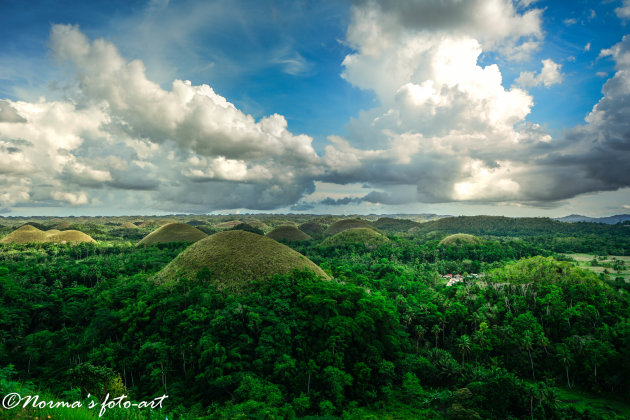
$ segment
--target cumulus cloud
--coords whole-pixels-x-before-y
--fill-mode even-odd
[[[25,122],[26,120],[18,114],[16,110],[11,105],[9,102],[0,100],[0,122],[9,122],[7,123],[16,122]]]
[[[629,19],[630,17],[630,0],[623,0],[622,6],[615,9],[615,12],[619,18],[625,19]]]
[[[586,118],[586,125],[573,128],[561,141],[557,151],[549,154],[545,160],[552,165],[566,168],[568,173],[572,170],[579,175],[574,182],[580,192],[603,190],[613,190],[630,185],[630,173],[627,169],[627,163],[630,158],[630,122],[627,117],[630,113],[630,36],[626,35],[621,42],[606,51],[605,55],[611,55],[616,64],[616,74],[606,82],[602,90],[603,96]]]
[[[373,89],[381,105],[362,113],[348,125],[348,137],[332,137],[323,158],[329,168],[324,181],[341,183],[365,182],[373,189],[362,200],[374,203],[395,204],[418,202],[516,202],[542,206],[586,192],[612,190],[627,184],[627,171],[621,161],[629,158],[622,152],[629,131],[620,126],[611,132],[613,107],[606,104],[619,102],[615,120],[618,125],[625,121],[622,89],[611,90],[611,80],[604,90],[605,97],[589,116],[585,126],[576,128],[562,138],[553,139],[540,125],[524,122],[533,105],[533,98],[520,87],[547,86],[562,82],[561,65],[550,59],[543,60],[541,72],[522,73],[515,86],[505,89],[498,65],[479,66],[478,60],[483,50],[505,51],[504,43],[513,48],[539,39],[540,28],[536,24],[540,11],[532,10],[519,14],[506,2],[485,2],[486,14],[491,7],[496,24],[522,19],[530,23],[516,33],[499,30],[493,25],[475,25],[475,11],[469,8],[470,21],[458,20],[458,15],[440,15],[457,2],[360,2],[353,11],[348,37],[357,51],[344,59],[344,78],[363,89]],[[614,57],[620,67],[627,58],[617,46],[602,53]],[[413,24],[415,14],[427,13],[431,21]],[[594,145],[595,132],[602,141]],[[625,77],[621,71],[613,80]]]
[[[142,61],[125,59],[112,43],[102,39],[90,40],[75,26],[53,25],[50,44],[54,58],[74,71],[76,87],[67,100],[33,102],[0,100],[0,183],[6,187],[0,193],[0,208],[24,205],[88,206],[97,203],[123,203],[127,208],[195,212],[243,208],[266,210],[287,206],[302,211],[319,205],[398,204],[417,202],[512,202],[546,206],[579,194],[630,186],[627,168],[630,151],[627,116],[630,112],[630,43],[627,39],[599,54],[614,59],[618,70],[603,88],[603,97],[581,125],[554,139],[540,125],[525,121],[535,103],[526,88],[562,82],[561,65],[547,58],[539,72],[523,72],[512,87],[506,87],[498,64],[480,65],[480,57],[488,50],[512,60],[528,57],[542,41],[541,14],[532,1],[522,1],[516,6],[506,0],[356,1],[353,7],[346,42],[354,50],[344,58],[342,77],[355,86],[374,91],[378,106],[362,111],[346,125],[346,136],[330,136],[321,157],[315,152],[310,136],[292,133],[284,116],[274,114],[258,119],[244,113],[210,87],[176,79],[167,90],[149,79]],[[353,193],[318,191],[315,185],[359,185]],[[290,61],[280,63],[289,72]]]
[[[27,199],[34,203],[88,205],[113,190],[152,191],[152,196],[145,196],[145,203],[166,210],[183,207],[196,211],[245,207],[255,209],[270,209],[294,203],[304,194],[313,191],[313,178],[319,171],[320,158],[313,149],[311,136],[291,134],[285,117],[275,114],[257,120],[241,111],[207,85],[194,85],[188,81],[175,80],[168,91],[147,78],[142,61],[125,59],[113,44],[103,39],[91,41],[74,25],[54,25],[51,30],[50,45],[53,57],[73,70],[77,88],[70,101],[0,101],[0,174],[27,174],[31,182],[19,193],[4,193],[0,199],[0,205],[7,206]]]
[[[556,63],[550,59],[546,59],[542,61],[543,66],[540,73],[536,74],[533,72],[521,72],[518,78],[516,79],[515,84],[526,88],[529,87],[534,87],[542,85],[548,87],[562,82],[563,78],[563,74],[561,72],[561,64]],[[590,42],[588,45],[590,49]]]
[[[516,49],[529,42],[537,42],[540,36],[540,10],[530,10],[519,15],[510,2],[501,1],[460,3],[461,2],[360,2],[354,9],[347,37],[358,52],[345,57],[343,77],[357,86],[375,91],[382,106],[362,113],[348,125],[349,138],[331,137],[323,158],[330,169],[325,176],[328,182],[367,182],[375,189],[365,197],[366,201],[393,204],[418,201],[433,202],[460,200],[505,200],[522,196],[522,188],[511,178],[519,166],[508,158],[521,144],[537,141],[513,128],[529,114],[533,103],[532,97],[519,87],[503,88],[501,72],[496,64],[480,67],[478,60],[485,48],[501,52]]]

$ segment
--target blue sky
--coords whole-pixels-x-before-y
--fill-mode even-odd
[[[0,209],[7,214],[116,214],[254,211],[338,213],[411,213],[490,214],[559,216],[571,213],[602,215],[630,212],[630,180],[626,170],[630,139],[624,122],[625,92],[626,44],[622,42],[630,21],[630,2],[614,1],[475,0],[466,3],[427,1],[118,1],[98,2],[0,1],[0,143]]]

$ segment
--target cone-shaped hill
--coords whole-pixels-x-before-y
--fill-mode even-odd
[[[450,235],[441,240],[439,243],[440,246],[458,246],[470,244],[476,244],[482,242],[476,236],[468,234],[458,233],[460,234],[456,234]]]
[[[150,219],[146,221],[143,222],[139,225],[138,226],[142,228],[142,227],[161,226],[159,227],[178,222],[174,219],[166,218],[162,219],[158,218],[159,219]]]
[[[387,217],[383,217],[372,223],[374,227],[382,231],[392,233],[407,232],[411,229],[420,226],[420,223],[411,220],[405,219],[400,219]]]
[[[161,271],[156,276],[156,281],[166,283],[176,281],[181,278],[195,278],[200,270],[207,269],[211,280],[219,289],[241,290],[253,281],[269,279],[275,274],[286,274],[296,269],[300,270],[309,269],[322,278],[328,279],[327,274],[306,257],[286,246],[266,237],[240,230],[235,230],[216,233],[192,245],[178,256]]]
[[[259,220],[255,219],[249,219],[251,220],[246,220],[246,223],[253,227],[261,230],[264,232],[271,230],[271,227],[265,223]]]
[[[67,221],[62,221],[56,224],[54,227],[59,230],[66,230],[71,229],[71,228],[73,225],[73,223],[69,221],[65,220]]]
[[[324,235],[331,236],[348,229],[355,228],[372,228],[372,225],[369,221],[361,219],[345,219],[336,222],[331,225],[325,230]]]
[[[122,228],[129,229],[138,229],[138,226],[133,223],[129,222],[126,222],[119,226]]]
[[[65,243],[70,242],[74,243],[89,242],[95,242],[94,239],[80,231],[72,230],[60,231],[58,230],[42,231],[31,225],[25,225],[11,233],[0,240],[0,243],[30,243],[34,242],[41,243],[47,242],[58,243]]]
[[[157,243],[180,242],[196,242],[207,237],[207,234],[196,228],[184,223],[171,223],[163,226],[150,233],[139,242],[136,246],[149,245]]]
[[[299,228],[301,231],[309,235],[322,235],[325,229],[321,224],[313,222],[307,222],[300,225]]]
[[[20,243],[39,242],[43,242],[47,239],[47,234],[43,231],[31,225],[23,225],[3,238],[0,242],[3,243]]]
[[[216,229],[230,229],[235,227],[243,223],[242,221],[238,220],[232,220],[230,221],[222,222],[215,225]]]
[[[361,244],[368,248],[375,248],[385,243],[389,242],[389,239],[384,235],[371,228],[351,228],[345,230],[325,239],[320,245],[326,247],[346,246],[356,244]]]
[[[75,230],[66,230],[56,233],[50,233],[51,231],[45,232],[49,234],[47,242],[64,243],[77,243],[92,242],[96,242],[92,237],[82,232]]]
[[[281,240],[288,241],[303,241],[310,240],[311,237],[294,226],[285,225],[277,227],[267,234],[266,236],[277,241]]]

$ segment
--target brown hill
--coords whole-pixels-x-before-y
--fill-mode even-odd
[[[93,238],[86,234],[82,232],[75,230],[66,230],[64,231],[51,233],[51,231],[45,232],[49,234],[48,235],[47,242],[62,243],[77,243],[96,242]]]
[[[184,223],[171,223],[163,226],[152,232],[140,241],[137,245],[148,245],[157,243],[180,242],[195,242],[208,236],[208,235],[196,228]]]
[[[216,233],[192,245],[179,255],[160,272],[156,276],[157,281],[166,283],[176,281],[181,278],[195,278],[200,270],[208,269],[210,280],[220,289],[227,289],[235,291],[241,290],[253,281],[269,279],[275,274],[285,274],[295,270],[309,269],[325,280],[329,278],[319,267],[306,257],[286,246],[266,237],[240,230],[235,230]]]
[[[220,229],[230,229],[235,227],[243,223],[239,220],[232,220],[230,221],[223,222],[215,225],[215,228]]]
[[[469,244],[476,244],[481,242],[480,239],[473,235],[460,233],[456,234],[450,235],[441,240],[438,245],[451,246],[459,246]]]
[[[332,236],[325,239],[320,245],[324,247],[329,247],[346,246],[356,244],[361,244],[368,248],[376,248],[385,243],[389,242],[389,239],[384,235],[370,228],[351,228],[342,231]]]
[[[325,229],[321,224],[313,222],[308,222],[301,224],[298,228],[303,232],[309,235],[322,235],[325,230]]]
[[[348,229],[355,228],[373,228],[372,223],[366,220],[360,219],[345,219],[336,222],[331,225],[325,230],[324,235],[331,236]]]
[[[59,231],[59,230],[42,231],[30,225],[24,225],[0,240],[1,243],[43,243],[47,242],[60,243],[65,243],[69,242],[73,243],[88,242],[96,242],[90,236],[78,231],[74,230]]]
[[[294,226],[290,226],[284,225],[285,226],[280,226],[274,229],[265,236],[275,240],[294,241],[303,241],[310,240],[311,237]]]

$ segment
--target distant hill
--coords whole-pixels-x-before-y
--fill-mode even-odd
[[[297,227],[293,226],[283,225],[285,226],[280,226],[274,229],[265,236],[278,241],[280,240],[289,241],[303,241],[310,240],[311,236],[298,229]]]
[[[580,215],[575,214],[559,218],[555,218],[554,220],[567,223],[572,223],[583,222],[592,223],[613,224],[622,223],[626,221],[630,221],[630,214],[624,214],[605,217],[596,218]]]
[[[157,243],[180,242],[196,242],[208,236],[208,235],[196,228],[183,223],[171,223],[163,226],[152,232],[140,241],[137,245],[148,245]]]
[[[476,244],[481,243],[479,239],[473,235],[467,234],[453,234],[446,237],[439,242],[439,245],[450,246],[459,246],[471,244]]]
[[[231,221],[222,222],[215,225],[216,229],[230,229],[235,227],[243,223],[242,221],[238,220],[229,220]]]
[[[82,232],[75,230],[60,231],[55,229],[47,231],[43,231],[29,224],[25,224],[0,240],[0,243],[9,244],[18,243],[16,244],[31,243],[71,243],[94,242],[94,239]]]
[[[321,224],[312,222],[308,222],[301,224],[299,227],[300,230],[308,235],[314,236],[318,236],[318,237],[322,235],[325,229]]]
[[[422,235],[437,231],[449,234],[464,233],[481,236],[485,235],[494,236],[545,236],[551,234],[557,234],[571,236],[588,234],[599,235],[619,232],[619,228],[614,225],[606,225],[590,223],[565,223],[548,218],[512,218],[500,216],[459,216],[440,219],[424,223],[413,229],[417,234]]]
[[[372,223],[366,220],[360,219],[346,219],[338,221],[329,226],[324,232],[324,236],[331,236],[348,229],[355,228],[371,228],[373,227]]]
[[[420,223],[408,219],[385,217],[380,217],[377,221],[373,222],[373,226],[383,231],[390,233],[403,232],[407,232],[411,229],[420,225]]]
[[[358,228],[352,228],[344,230],[334,235],[329,237],[322,242],[320,246],[327,247],[331,247],[346,246],[356,244],[361,244],[368,248],[376,248],[385,243],[389,242],[389,239],[381,233],[374,230],[374,229],[367,227],[360,227]]]

